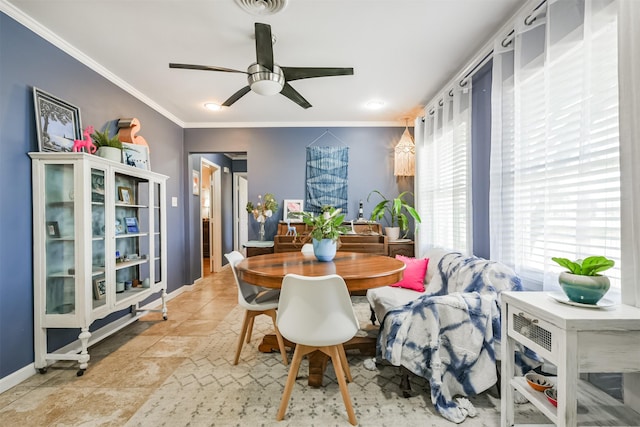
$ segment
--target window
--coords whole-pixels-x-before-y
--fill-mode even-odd
[[[615,288],[620,286],[620,186],[618,118],[617,34],[616,5],[609,1],[572,0],[551,3],[530,26],[521,19],[513,41],[507,49],[497,45],[494,60],[491,186],[491,257],[511,265],[521,277],[526,287],[536,289],[543,283],[545,288],[557,286],[557,272],[561,270],[550,258],[555,256],[575,259],[593,255],[604,255],[617,261],[615,268],[606,272]]]
[[[432,110],[434,114],[428,114],[425,123],[425,131],[423,141],[417,140],[417,210],[425,216],[419,230],[419,247],[421,251],[430,247],[441,247],[471,253],[470,178],[470,116],[471,80],[465,86],[451,90],[443,96],[442,103]]]

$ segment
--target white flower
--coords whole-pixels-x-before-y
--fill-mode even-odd
[[[267,217],[271,217],[273,214],[274,213],[270,210],[266,210],[264,214]]]
[[[259,222],[265,222],[266,220],[265,216],[264,216],[261,214],[255,219]]]

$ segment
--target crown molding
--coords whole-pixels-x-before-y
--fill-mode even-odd
[[[184,129],[197,128],[271,128],[275,127],[284,128],[290,128],[305,127],[312,128],[323,127],[321,128],[330,127],[336,128],[345,127],[405,127],[405,121],[399,121],[371,122],[364,121],[358,122],[341,122],[336,122],[202,122],[184,123]]]
[[[44,39],[105,78],[162,115],[176,124],[184,128],[184,122],[158,104],[150,98],[117,76],[100,64],[66,41],[18,8],[4,0],[0,0],[0,10]]]

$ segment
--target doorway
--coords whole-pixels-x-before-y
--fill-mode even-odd
[[[201,252],[202,266],[202,278],[207,274],[220,271],[222,266],[221,223],[221,168],[217,165],[203,158],[202,157],[200,167],[201,184],[200,195]],[[205,264],[206,256],[207,254],[209,262]]]
[[[234,207],[234,250],[238,251],[246,255],[244,245],[248,240],[248,212],[246,211],[246,207],[248,200],[248,187],[247,172],[242,172],[240,173],[234,173],[234,182],[233,180],[235,200]]]

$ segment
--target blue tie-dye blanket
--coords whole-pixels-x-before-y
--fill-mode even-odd
[[[465,257],[459,253],[450,253],[443,256],[438,265],[439,280],[432,280],[426,294],[406,305],[388,312],[381,326],[377,346],[377,357],[385,359],[395,366],[403,366],[412,372],[429,380],[431,389],[431,399],[437,411],[448,420],[459,423],[476,411],[467,399],[454,401],[455,396],[471,396],[484,391],[497,382],[495,342],[500,340],[500,293],[505,290],[515,291],[522,290],[520,279],[508,268],[502,264],[475,257]],[[528,371],[530,365],[519,367]]]

